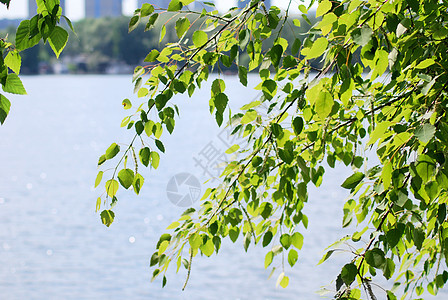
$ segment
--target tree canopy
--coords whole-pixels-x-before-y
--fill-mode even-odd
[[[447,158],[448,126],[447,122],[448,14],[446,1],[424,0],[344,0],[321,0],[314,15],[320,19],[303,35],[300,30],[314,2],[297,7],[303,14],[301,18],[291,15],[292,0],[286,10],[265,6],[263,0],[253,0],[243,9],[232,9],[224,15],[215,10],[194,12],[186,8],[195,0],[171,0],[168,7],[178,40],[147,52],[144,66],[136,67],[133,78],[140,103],[123,100],[123,107],[133,112],[121,124],[131,132],[131,142],[123,149],[114,142],[99,159],[98,166],[112,165],[111,171],[99,171],[95,184],[104,188],[104,194],[96,200],[104,225],[111,226],[115,216],[113,209],[118,200],[116,196],[119,189],[131,189],[138,194],[145,183],[138,169],[143,166],[157,169],[164,149],[163,134],[174,132],[176,116],[182,113],[171,100],[179,94],[193,96],[205,81],[211,81],[210,112],[219,126],[230,126],[249,146],[234,145],[226,152],[239,154],[239,158],[228,163],[216,187],[207,189],[202,198],[200,210],[189,209],[160,237],[150,263],[154,278],[161,277],[163,286],[168,282],[165,273],[172,261],[179,270],[183,264],[187,270],[187,283],[195,256],[219,254],[222,239],[242,240],[246,250],[252,245],[266,248],[265,268],[273,268],[275,260],[286,260],[291,267],[296,264],[299,252],[306,241],[301,233],[307,228],[308,218],[303,212],[304,206],[317,205],[308,200],[309,185],[320,186],[325,178],[325,170],[343,165],[352,167],[354,173],[342,182],[342,188],[349,190],[351,195],[343,207],[342,227],[352,227],[353,233],[330,245],[321,262],[328,260],[335,251],[347,251],[347,262],[335,276],[335,299],[414,298],[426,292],[434,295],[447,283],[448,245],[447,200],[448,178]],[[14,44],[1,39],[2,54],[0,79],[4,93],[25,93],[18,75],[20,68],[20,51],[33,46],[40,40],[48,41],[57,57],[66,44],[67,32],[57,25],[61,16],[58,0],[38,0],[38,15],[20,24]],[[209,76],[212,71],[223,73],[228,68],[236,68],[242,85],[247,87],[249,71],[258,73],[260,97],[235,112],[230,111],[225,79]],[[136,10],[129,24],[130,32],[143,22],[146,30],[152,30],[164,10],[145,4]],[[382,277],[391,282],[382,294],[374,295],[371,286]],[[0,122],[4,122],[10,107],[9,100],[0,95]],[[290,280],[283,265],[277,274],[277,284],[286,288]],[[159,42],[164,43],[167,22],[163,22]],[[283,37],[286,31],[297,35],[292,43]],[[368,164],[367,152],[375,153],[377,160]],[[0,0],[7,6],[10,0]]]
[[[165,273],[171,262],[187,269],[187,283],[195,255],[211,256],[219,253],[222,239],[242,240],[246,250],[252,245],[266,248],[265,267],[271,268],[275,260],[286,260],[292,268],[305,241],[301,232],[307,228],[308,218],[302,211],[305,206],[318,204],[309,201],[307,190],[310,185],[321,186],[327,168],[337,168],[342,164],[352,167],[354,173],[342,182],[342,188],[349,190],[351,196],[343,207],[342,227],[352,227],[353,233],[330,245],[321,262],[328,260],[335,251],[347,251],[347,262],[335,277],[335,299],[418,297],[425,291],[435,295],[447,281],[448,246],[447,199],[448,177],[447,158],[448,126],[447,121],[448,17],[446,1],[422,0],[357,0],[353,1],[321,0],[314,15],[320,20],[303,35],[297,35],[292,44],[282,37],[285,31],[297,34],[312,6],[298,5],[303,17],[291,16],[290,9],[295,2],[290,1],[287,10],[265,6],[263,1],[253,0],[243,9],[232,9],[223,15],[215,11],[192,12],[185,7],[193,0],[171,0],[167,11],[172,12],[178,41],[164,45],[163,50],[150,50],[145,60],[148,64],[135,69],[133,79],[140,102],[133,105],[127,98],[123,102],[124,108],[134,112],[121,123],[134,135],[131,143],[123,150],[114,142],[99,160],[99,165],[111,164],[115,167],[105,183],[105,194],[97,200],[97,209],[105,207],[101,214],[102,222],[109,227],[116,216],[110,206],[116,205],[118,188],[131,189],[138,194],[145,180],[138,171],[141,165],[157,169],[163,148],[163,134],[175,130],[176,115],[181,113],[171,100],[179,94],[187,94],[192,97],[205,81],[211,80],[210,112],[219,126],[231,126],[234,135],[241,136],[250,147],[231,146],[227,153],[239,153],[240,159],[229,162],[220,178],[220,184],[203,194],[200,210],[189,209],[161,236],[151,260],[154,278],[161,276],[163,286],[167,281]],[[237,67],[241,85],[248,86],[248,72],[258,72],[260,98],[244,105],[238,112],[230,112],[225,79],[209,77],[211,71],[223,72],[232,66]],[[145,3],[130,20],[130,31],[143,22],[149,31],[163,12]],[[374,295],[371,287],[380,276],[391,282],[382,295]],[[286,288],[290,280],[283,266],[278,274],[277,284]],[[367,152],[375,153],[378,162],[367,164]],[[189,39],[185,39],[193,24],[200,24]],[[95,183],[98,187],[104,175],[101,170]],[[162,43],[166,32],[164,24],[159,38]],[[269,107],[264,115],[258,109],[263,105]],[[250,60],[244,62],[239,58],[246,53]],[[318,61],[322,67],[312,67]]]

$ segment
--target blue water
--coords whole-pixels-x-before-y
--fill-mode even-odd
[[[167,150],[157,171],[141,170],[146,179],[141,195],[137,197],[130,192],[119,193],[115,221],[110,228],[104,227],[95,211],[96,199],[102,191],[93,189],[98,158],[113,141],[125,145],[133,137],[119,126],[126,114],[121,105],[122,99],[132,96],[132,86],[129,76],[47,76],[43,77],[25,77],[24,82],[29,95],[11,97],[12,109],[6,123],[0,130],[0,299],[319,299],[316,291],[336,277],[345,257],[338,258],[332,263],[316,266],[324,248],[346,232],[339,230],[342,218],[342,204],[347,195],[339,186],[350,170],[342,169],[328,173],[323,189],[310,191],[310,203],[306,209],[310,222],[309,230],[304,231],[305,245],[295,269],[285,267],[291,284],[287,289],[275,288],[276,274],[268,281],[270,270],[264,270],[264,256],[268,249],[250,247],[248,254],[243,251],[241,243],[224,242],[220,255],[209,258],[197,257],[193,262],[190,281],[185,292],[180,291],[187,273],[183,267],[177,276],[172,269],[168,274],[168,285],[162,290],[160,279],[150,284],[151,272],[149,261],[159,236],[184,210],[168,201],[165,191],[167,183],[172,176],[181,172],[188,172],[198,177],[202,183],[206,178],[193,159],[211,142],[222,150],[218,137],[221,132],[208,112],[209,90],[201,91],[191,99],[181,95],[175,99],[181,108],[181,117],[177,120],[175,134],[163,138]],[[229,77],[227,86],[232,108],[236,109],[241,103],[256,96],[256,91],[241,88],[236,78]],[[277,260],[274,265],[281,268],[281,261]]]

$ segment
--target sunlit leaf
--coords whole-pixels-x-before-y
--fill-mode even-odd
[[[113,179],[109,180],[108,180],[105,185],[107,195],[111,197],[114,197],[118,191],[119,185],[117,181]]]
[[[27,94],[27,93],[20,78],[14,73],[12,73],[7,75],[5,84],[3,86],[3,91],[9,93],[23,95]]]
[[[115,216],[114,212],[110,210],[105,210],[101,212],[101,217],[102,223],[108,227],[113,223]]]
[[[66,45],[68,40],[68,34],[66,30],[59,26],[56,26],[52,31],[50,35],[48,40],[50,45],[54,52],[57,58],[59,58],[59,56]]]
[[[360,172],[356,172],[345,180],[342,184],[341,186],[346,189],[352,189],[356,187],[364,178],[365,176],[364,174]]]

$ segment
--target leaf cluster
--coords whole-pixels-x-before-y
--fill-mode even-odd
[[[57,25],[61,18],[64,18],[71,28],[73,30],[70,20],[62,15],[62,10],[60,6],[59,0],[38,0],[37,3],[38,8],[37,13],[32,19],[22,21],[17,29],[14,43],[7,41],[7,38],[0,39],[0,50],[2,54],[0,61],[0,82],[4,92],[23,95],[26,91],[19,76],[22,63],[20,52],[33,47],[38,44],[40,40],[49,43],[55,54],[58,58],[66,44],[68,39],[68,34],[65,29]],[[11,104],[9,100],[2,94],[0,94],[0,124],[4,123],[9,113]],[[10,1],[0,1],[8,6]]]
[[[281,34],[286,30],[292,30],[289,13],[274,6],[267,8],[262,1],[254,0],[243,10],[234,9],[223,15],[213,12],[194,13],[181,9],[186,2],[173,0],[168,10],[177,12],[175,26],[178,42],[167,44],[161,51],[153,50],[148,53],[146,66],[137,67],[134,74],[135,93],[143,100],[133,115],[124,119],[122,126],[135,131],[134,138],[114,170],[126,170],[126,158],[132,156],[138,167],[136,140],[141,140],[140,163],[146,166],[152,164],[151,154],[165,150],[160,139],[163,131],[173,132],[179,110],[170,100],[178,94],[193,96],[205,81],[211,80],[210,112],[219,126],[232,126],[233,134],[244,138],[250,148],[231,147],[228,152],[237,152],[242,158],[230,162],[222,173],[220,186],[206,190],[199,210],[189,209],[169,227],[170,233],[161,236],[151,260],[154,269],[153,278],[163,275],[162,285],[166,284],[165,272],[172,261],[187,269],[187,282],[193,258],[198,254],[209,256],[219,253],[222,240],[228,238],[235,243],[241,237],[245,251],[253,244],[266,248],[265,267],[278,271],[277,284],[285,288],[289,282],[284,260],[293,268],[304,242],[301,232],[308,227],[308,219],[302,208],[313,204],[308,198],[308,186],[321,186],[326,170],[342,164],[352,167],[354,173],[342,182],[342,187],[350,191],[350,197],[343,207],[342,227],[353,226],[353,234],[331,245],[321,262],[327,261],[336,250],[347,253],[348,260],[336,277],[335,298],[342,299],[376,298],[370,284],[380,275],[394,283],[380,298],[396,299],[396,294],[404,298],[427,291],[434,295],[447,281],[447,212],[448,170],[446,165],[448,128],[447,119],[448,45],[446,37],[448,21],[447,3],[430,1],[320,1],[316,13],[321,20],[311,28],[305,38],[296,38],[291,45]],[[236,113],[230,112],[225,79],[208,77],[211,71],[237,65],[240,84],[248,86],[248,72],[258,72],[259,99],[245,105]],[[137,10],[130,24],[130,29],[143,19],[160,13],[147,5]],[[365,152],[376,153],[379,164],[368,166]],[[188,40],[184,38],[194,22],[202,24]],[[317,69],[310,63],[321,60],[322,68]],[[270,48],[263,47],[268,39],[274,39]],[[240,61],[241,53],[247,54],[249,61]],[[131,108],[130,100],[124,100],[125,108]],[[300,9],[305,15],[309,8],[302,5]],[[121,180],[124,188],[132,181]],[[197,16],[193,22],[184,15]],[[293,20],[292,24],[299,28],[301,23]],[[107,151],[100,163],[108,159]]]

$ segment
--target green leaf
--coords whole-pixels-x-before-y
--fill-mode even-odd
[[[142,121],[137,121],[134,126],[135,126],[136,133],[139,135],[141,135],[144,130],[144,126]]]
[[[187,86],[184,82],[180,80],[174,79],[172,84],[173,84],[175,91],[179,93],[183,93],[187,90]]]
[[[41,38],[41,34],[37,34],[32,37],[31,38],[30,27],[30,20],[25,20],[20,23],[20,24],[17,29],[16,34],[15,45],[17,50],[21,51],[32,47],[38,44]]]
[[[122,169],[118,174],[118,179],[121,185],[126,189],[127,189],[132,186],[132,185],[134,181],[134,174],[133,170],[129,169]]]
[[[98,163],[98,166],[102,165],[106,160],[106,156],[105,155],[101,155],[103,156],[100,156]]]
[[[215,79],[212,84],[211,91],[212,97],[216,96],[217,94],[222,93],[224,92],[226,87],[225,84],[224,80],[220,79]]]
[[[9,100],[4,96],[1,93],[0,96],[0,123],[3,125],[9,113],[11,104]]]
[[[273,205],[271,203],[267,202],[263,202],[260,206],[260,215],[265,219],[269,218],[271,216],[273,208]]]
[[[415,135],[423,144],[427,144],[434,136],[436,132],[436,127],[428,123],[427,123],[422,126],[418,127],[415,131]]]
[[[98,197],[96,203],[96,208],[95,212],[98,212],[101,208],[101,201],[102,203],[101,197]]]
[[[436,62],[432,59],[426,59],[422,61],[414,68],[419,69],[425,69],[434,64]]]
[[[328,44],[328,42],[327,38],[323,37],[322,37],[317,39],[317,40],[313,42],[311,48],[305,48],[302,50],[302,54],[306,56],[307,59],[311,59],[319,57],[323,54],[327,48]]]
[[[343,182],[341,186],[346,189],[351,189],[355,188],[364,178],[366,176],[362,173],[361,172],[357,172],[352,175]]]
[[[356,28],[356,29],[352,31],[351,36],[354,42],[359,45],[362,46],[363,46],[367,45],[370,41],[372,37],[373,33],[372,29],[369,27],[363,26],[365,27],[360,28]]]
[[[387,257],[386,262],[382,268],[384,277],[388,280],[391,278],[395,270],[395,264],[392,259],[388,258]]]
[[[380,249],[378,248],[374,248],[374,249],[367,251],[365,255],[365,259],[368,264],[373,267],[379,269],[377,268],[382,268],[383,266],[386,262],[386,260],[384,252]]]
[[[239,235],[240,229],[237,227],[233,227],[229,229],[229,236],[233,243],[234,242],[237,240],[237,239]]]
[[[277,91],[277,84],[274,80],[270,79],[266,79],[268,80],[264,80],[262,84],[262,90],[265,97],[269,100],[273,99]]]
[[[59,58],[59,56],[66,45],[68,40],[68,34],[66,30],[59,26],[56,26],[52,31],[49,37],[49,43],[51,47],[57,58]]]
[[[155,269],[152,275],[151,282],[153,282],[157,277],[160,273],[160,269]]]
[[[245,105],[240,108],[242,110],[248,110],[261,105],[261,102],[257,100],[252,102],[251,102]]]
[[[321,93],[320,91],[318,98],[316,99],[315,108],[318,115],[321,120],[323,120],[330,115],[334,102],[333,96],[328,92],[326,91],[322,91]]]
[[[246,233],[244,237],[243,246],[244,246],[244,250],[247,252],[248,249],[250,244],[251,238],[251,232],[249,231],[247,232]]]
[[[300,250],[301,249],[302,249],[303,244],[303,240],[304,238],[302,234],[298,232],[295,232],[291,237],[291,242],[293,246]]]
[[[105,185],[107,195],[111,197],[111,198],[115,196],[118,190],[119,186],[118,182],[116,180],[112,179],[110,180],[108,180]]]
[[[200,249],[202,253],[208,257],[209,257],[213,254],[214,250],[214,245],[212,239],[208,238],[207,237],[207,241],[200,246]]]
[[[294,133],[299,136],[302,131],[304,126],[304,122],[302,118],[300,117],[295,117],[293,121],[293,125]]]
[[[297,261],[298,259],[298,254],[296,250],[292,249],[291,249],[288,254],[288,262],[291,267],[293,267]]]
[[[447,214],[447,207],[445,203],[441,203],[443,204],[439,204],[437,218],[439,222],[439,223],[443,223],[445,221]]]
[[[433,181],[427,182],[424,187],[424,189],[429,198],[431,202],[436,199],[439,195],[439,187],[437,183],[438,182]]]
[[[288,234],[282,234],[280,238],[280,242],[282,246],[286,249],[288,249],[291,245],[291,236]]]
[[[250,34],[249,30],[245,29],[241,30],[240,30],[238,38],[239,40],[239,45],[242,51],[245,48],[248,43],[250,39]]]
[[[183,37],[185,33],[186,33],[190,26],[190,22],[188,18],[184,17],[180,17],[176,22],[175,28],[177,36],[179,38]]]
[[[394,248],[399,242],[401,238],[404,233],[405,226],[401,223],[400,222],[397,226],[397,228],[394,228],[388,231],[386,234],[387,243],[388,243],[390,248]]]
[[[289,284],[289,278],[287,276],[286,277],[284,272],[282,272],[279,276],[277,280],[276,286],[278,287],[280,285],[282,288],[286,288]]]
[[[424,229],[419,228],[415,228],[413,231],[413,240],[416,247],[419,251],[422,247],[423,243],[425,239],[425,234],[423,230]]]
[[[142,18],[151,15],[154,11],[154,6],[148,3],[143,3],[141,8],[140,11],[140,15]]]
[[[325,253],[325,254],[318,263],[318,265],[322,264],[324,262],[329,258],[331,257],[331,256],[335,251],[336,250],[331,250]]]
[[[138,195],[144,183],[144,179],[140,174],[136,173],[134,177],[133,186],[134,192]]]
[[[394,293],[388,290],[387,293],[387,300],[397,300],[397,297],[393,294]],[[419,286],[418,288],[417,286],[416,290],[418,291]],[[418,292],[417,293],[418,295]]]
[[[175,120],[172,118],[166,118],[165,122],[164,120],[167,129],[170,134],[172,134],[172,133],[174,129],[175,124]]]
[[[159,43],[161,43],[164,38],[166,34],[166,27],[167,26],[163,25],[161,30],[160,33]]]
[[[181,2],[182,1],[176,0],[171,0],[171,1],[168,7],[167,11],[177,11],[181,10],[183,6]]]
[[[264,235],[263,237],[262,246],[265,247],[270,244],[271,240],[272,242],[273,235],[271,231],[267,231]]]
[[[100,215],[101,217],[102,223],[108,227],[113,223],[115,216],[114,212],[110,210],[103,210]]]
[[[166,95],[162,94],[160,94],[156,96],[155,100],[155,104],[158,111],[161,111],[165,106],[168,100],[169,100]]]
[[[227,96],[223,93],[218,93],[214,98],[214,104],[218,112],[221,114],[224,112],[227,106],[229,100]]]
[[[346,264],[342,269],[341,273],[341,277],[344,283],[348,286],[350,286],[355,280],[358,270],[355,264],[351,263],[350,264]]]
[[[299,52],[300,48],[302,45],[302,43],[300,39],[296,38],[294,41],[293,45],[292,46],[291,54],[295,55]]]
[[[278,44],[277,44],[273,46],[269,52],[269,56],[271,59],[273,66],[277,68],[279,64],[283,54],[284,50],[282,46]]]
[[[12,73],[7,75],[5,84],[3,86],[3,91],[9,93],[23,95],[27,94],[22,82],[20,78],[14,73]]]
[[[265,259],[265,260],[264,264],[265,268],[269,267],[269,264],[270,266],[273,260],[274,256],[274,255],[272,251],[270,251],[266,254]]]
[[[99,171],[99,173],[97,175],[95,182],[95,186],[94,186],[95,188],[98,187],[99,184],[101,183],[103,175],[103,171]]]
[[[161,256],[169,246],[170,244],[169,240],[164,240],[159,243],[161,244],[158,244],[158,255]]]
[[[155,62],[159,56],[160,54],[160,53],[157,49],[153,49],[146,57],[144,60],[144,62]]]
[[[247,68],[243,66],[239,66],[238,69],[238,74],[240,82],[242,85],[247,87],[247,82],[248,84],[247,77]]]
[[[16,51],[9,51],[4,60],[4,62],[6,65],[8,67],[15,73],[18,75],[20,73],[21,65],[22,60],[20,54]]]
[[[151,166],[155,169],[157,169],[159,165],[160,157],[158,153],[154,151],[153,150],[150,154],[150,156]]]
[[[160,140],[156,139],[155,142],[156,146],[161,152],[165,153],[165,148],[163,144]]]
[[[383,167],[381,175],[381,177],[383,181],[383,185],[385,190],[389,189],[392,179],[392,173],[393,169],[392,162],[388,161],[387,161]]]
[[[130,21],[128,27],[128,33],[132,32],[132,31],[138,27],[140,20],[140,16],[136,15],[134,16],[130,19]]]
[[[150,154],[151,152],[149,148],[147,147],[143,147],[139,152],[140,161],[141,161],[144,166],[148,167],[148,166],[150,162]]]
[[[155,13],[156,14],[152,14],[149,18],[144,31],[147,31],[153,28],[154,28],[155,22],[157,21],[159,14]]]
[[[296,18],[292,20],[294,21],[293,22],[294,26],[299,27],[301,27],[301,23],[300,19]]]
[[[384,121],[382,122],[377,124],[375,128],[371,134],[370,133],[370,138],[367,144],[368,145],[373,145],[379,139],[384,136],[385,133],[391,124],[392,123],[388,121]]]
[[[329,11],[332,7],[332,5],[331,1],[327,0],[324,0],[320,2],[317,9],[316,10],[316,17],[319,17],[323,15]]]
[[[189,237],[189,242],[191,249],[195,250],[199,249],[199,248],[202,244],[202,238],[196,233],[195,233]]]
[[[198,30],[200,31],[194,31],[192,38],[194,46],[198,48],[203,46],[207,43],[208,39],[208,38],[207,34],[203,31]]]
[[[120,151],[120,146],[115,143],[113,143],[106,151],[106,152],[105,156],[107,160],[114,158]]]
[[[149,93],[148,89],[146,88],[141,88],[138,90],[137,97],[141,98],[146,97]],[[145,121],[146,123],[146,120]]]
[[[417,163],[415,167],[417,175],[424,181],[422,182],[429,182],[434,174],[435,166],[435,164],[433,160],[427,155],[420,155],[418,158]]]
[[[225,151],[226,154],[232,154],[240,149],[240,145],[236,144],[235,144]]]

